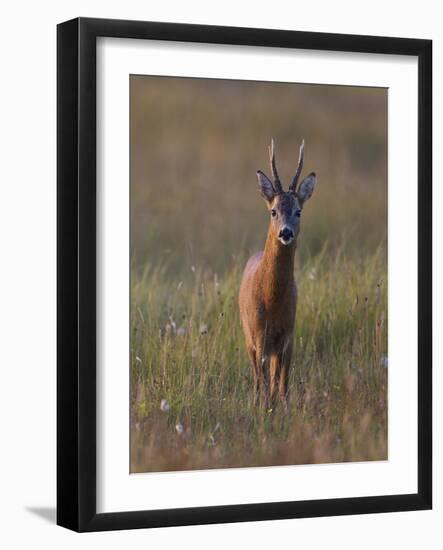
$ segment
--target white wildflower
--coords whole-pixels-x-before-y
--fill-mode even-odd
[[[160,403],[160,407],[161,411],[166,412],[168,412],[170,408],[170,406],[166,399],[162,399]]]
[[[175,334],[176,330],[176,324],[173,319],[172,316],[169,316],[169,320],[171,327],[172,330]]]
[[[180,422],[176,424],[175,428],[177,432],[178,435],[182,435],[184,432],[184,428],[183,426]]]

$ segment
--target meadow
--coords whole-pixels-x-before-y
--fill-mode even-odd
[[[387,459],[387,400],[388,366],[387,333],[387,271],[386,90],[324,86],[233,82],[132,76],[131,89],[131,472],[137,472],[375,460]],[[271,135],[276,139],[279,171],[287,185],[296,166],[298,145],[303,136],[306,143],[305,173],[315,169],[319,177],[316,191],[304,210],[294,268],[299,294],[289,390],[289,410],[257,408],[253,402],[252,373],[247,360],[239,319],[237,299],[242,270],[250,254],[263,247],[269,218],[256,186],[255,170],[268,170],[266,148]]]

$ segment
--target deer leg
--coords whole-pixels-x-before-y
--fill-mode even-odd
[[[262,358],[262,367],[261,372],[262,376],[262,380],[261,384],[262,384],[261,390],[262,400],[262,406],[267,410],[270,406],[270,370],[269,368],[270,364],[270,360],[268,356],[264,355]]]
[[[273,354],[270,360],[270,406],[273,407],[275,406],[278,395],[279,389],[279,383],[281,372],[281,354]]]
[[[256,349],[256,356],[257,374],[259,382],[259,386],[260,400],[262,406],[268,409],[269,403],[269,358],[265,350],[263,345],[259,345]]]
[[[279,383],[279,395],[284,407],[287,411],[288,389],[288,378],[292,355],[292,350],[293,344],[292,339],[287,343],[282,353],[281,360],[281,367]]]
[[[254,405],[257,405],[260,395],[260,379],[257,365],[255,349],[251,346],[247,346],[247,351],[251,366],[253,375],[254,400]]]

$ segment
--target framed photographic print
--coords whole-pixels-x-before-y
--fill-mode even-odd
[[[432,42],[424,40],[81,18],[58,25],[58,473],[57,524],[79,531],[89,531],[428,509],[432,506],[431,264],[432,136]]]

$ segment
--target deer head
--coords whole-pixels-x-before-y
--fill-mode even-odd
[[[277,171],[276,165],[274,145],[274,141],[272,138],[269,150],[269,155],[270,165],[273,181],[269,178],[261,171],[257,171],[257,176],[261,193],[267,204],[271,217],[270,228],[273,232],[280,243],[284,245],[289,245],[297,238],[300,228],[300,222],[302,210],[305,203],[311,196],[314,190],[316,183],[316,176],[314,172],[311,173],[301,181],[300,186],[298,183],[303,166],[304,158],[304,139],[300,147],[298,163],[295,175],[289,187],[288,192],[284,191]]]

